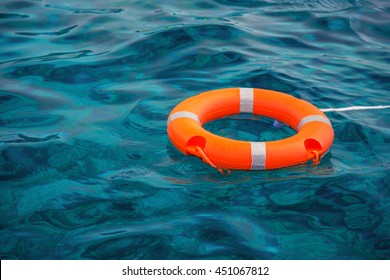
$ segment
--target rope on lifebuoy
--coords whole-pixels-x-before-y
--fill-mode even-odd
[[[192,145],[186,147],[186,151],[192,154],[201,158],[204,162],[208,164],[212,167],[217,169],[222,175],[226,175],[226,176],[230,174],[230,170],[229,169],[225,169],[221,167],[216,166],[209,158],[204,152],[201,148],[202,147]]]
[[[323,112],[337,112],[350,111],[369,110],[386,109],[390,108],[390,105],[380,105],[376,106],[355,106],[340,108],[329,108],[319,109]]]

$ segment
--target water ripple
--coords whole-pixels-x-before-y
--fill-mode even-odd
[[[59,30],[60,31],[46,32],[41,32],[37,33],[31,32],[16,32],[15,34],[19,35],[30,36],[42,36],[40,35],[49,36],[58,36],[63,35],[68,33],[73,29],[77,27],[77,25],[73,25],[73,26]]]
[[[166,134],[166,117],[177,103],[200,92],[224,87],[258,87],[281,91],[306,100],[321,108],[389,104],[390,70],[390,4],[383,0],[294,0],[290,1],[260,0],[151,1],[83,2],[72,0],[57,5],[49,1],[17,1],[5,0],[0,15],[0,114],[0,257],[4,259],[383,259],[389,259],[390,195],[389,114],[388,110],[327,113],[332,122],[335,136],[332,148],[319,165],[303,164],[283,169],[260,172],[233,171],[229,176],[223,176],[198,158],[184,156],[169,141]],[[205,128],[232,138],[255,141],[273,140],[288,137],[293,131],[287,126],[274,126],[271,119],[242,116],[210,122]]]
[[[22,19],[29,18],[29,15],[22,14],[16,13],[0,13],[0,20],[6,19],[4,20],[11,19]]]
[[[74,13],[79,14],[77,13],[86,14],[90,14],[88,13],[95,14],[104,14],[119,13],[123,12],[123,9],[109,9],[105,8],[95,9],[87,9],[68,7],[69,6],[50,4],[46,4],[44,7],[55,9],[65,10]]]

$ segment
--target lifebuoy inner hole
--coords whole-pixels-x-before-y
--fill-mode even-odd
[[[279,122],[275,123],[276,119],[263,116],[243,113],[241,114],[231,115],[226,117],[214,120],[205,124],[204,128],[210,132],[215,134],[221,136],[236,140],[249,141],[271,141],[284,139],[292,136],[296,134],[296,131],[286,124]]]

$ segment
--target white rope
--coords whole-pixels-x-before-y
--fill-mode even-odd
[[[321,111],[326,112],[338,112],[347,111],[364,110],[371,110],[382,109],[386,109],[390,108],[390,105],[380,105],[378,106],[356,106],[341,108],[332,108],[320,109]]]

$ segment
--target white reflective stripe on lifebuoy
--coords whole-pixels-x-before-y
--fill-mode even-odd
[[[319,122],[323,122],[331,126],[330,120],[327,118],[321,115],[310,115],[301,119],[298,125],[298,131],[300,130],[302,126],[310,122],[319,121]]]
[[[239,88],[240,92],[240,113],[253,113],[254,94],[253,88]]]
[[[169,116],[167,122],[167,126],[174,120],[180,118],[188,118],[192,119],[196,121],[200,124],[201,124],[199,117],[195,114],[191,112],[185,111],[179,111],[174,113]]]
[[[250,142],[251,148],[252,161],[250,170],[263,170],[265,169],[266,155],[266,143],[264,142]]]

